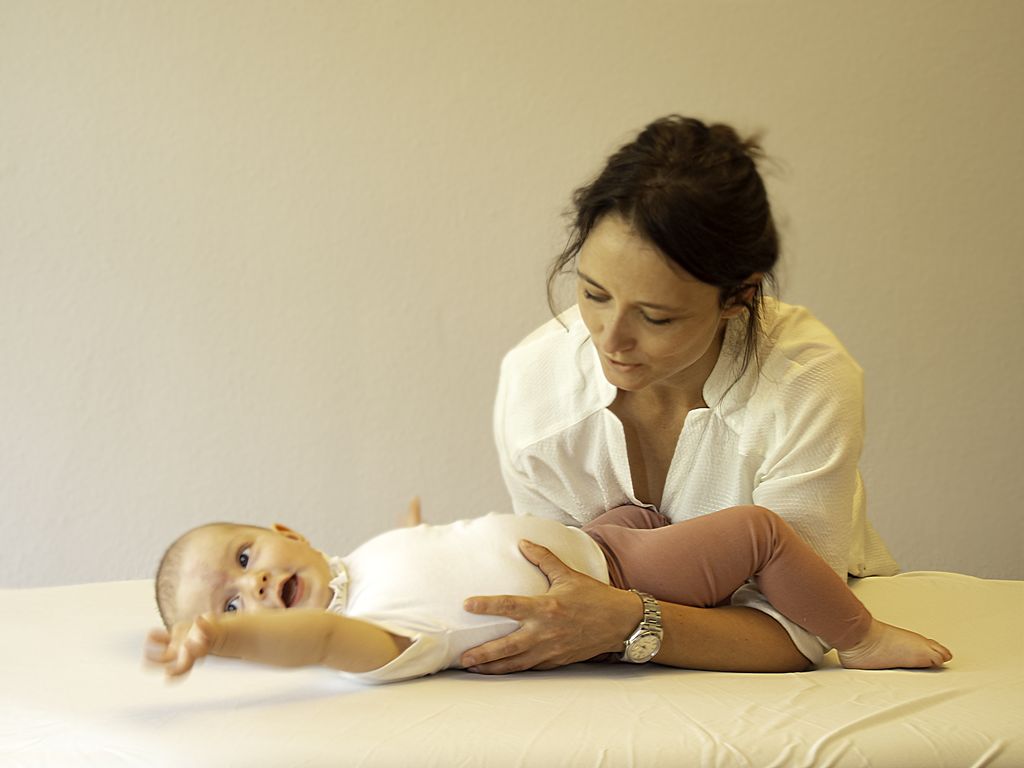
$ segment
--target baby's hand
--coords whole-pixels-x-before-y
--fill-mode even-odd
[[[209,654],[216,636],[216,619],[210,614],[198,616],[192,621],[185,621],[174,625],[170,632],[164,629],[155,629],[149,633],[145,647],[145,657],[149,662],[163,666],[168,678],[187,674],[198,660]]]
[[[402,521],[402,527],[416,527],[422,523],[422,517],[420,497],[416,496],[411,499],[407,512]]]

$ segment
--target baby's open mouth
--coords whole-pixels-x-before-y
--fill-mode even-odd
[[[283,582],[281,590],[281,599],[285,608],[290,608],[295,600],[298,589],[298,584],[297,575],[294,574]]]

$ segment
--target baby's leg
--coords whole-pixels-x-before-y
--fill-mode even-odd
[[[652,529],[666,526],[672,524],[670,520],[660,513],[647,508],[631,505],[623,505],[607,511],[582,526],[584,531],[593,527],[603,525],[615,525],[635,529]]]
[[[671,602],[701,607],[711,607],[728,600],[734,591],[760,570],[772,552],[772,543],[763,528],[753,529],[750,522],[758,507],[738,507],[668,525],[661,524],[666,518],[649,510],[635,507],[620,507],[606,513],[583,527],[604,550],[615,585],[639,589]]]
[[[754,507],[750,524],[772,540],[772,553],[756,575],[757,585],[772,605],[789,618],[823,639],[837,649],[841,663],[847,668],[870,669],[940,666],[951,658],[950,652],[940,644],[916,633],[875,620],[844,582],[783,519],[763,508]]]
[[[635,579],[636,574],[625,575],[622,571],[618,553],[622,550],[627,561],[633,558],[627,553],[634,547],[643,545],[629,534],[619,532],[657,529],[671,525],[671,521],[659,513],[647,508],[630,505],[624,505],[607,511],[582,526],[583,530],[592,536],[604,552],[608,566],[610,584],[622,588],[628,588],[632,583],[631,579]],[[607,532],[614,545],[607,545],[601,534],[602,530]]]
[[[914,632],[873,619],[867,635],[858,643],[847,649],[837,649],[839,660],[844,667],[855,669],[877,669],[935,667],[941,666],[952,658],[952,654],[947,648],[936,641],[924,637]]]
[[[639,530],[597,520],[584,528],[604,549],[615,584],[639,589],[671,602],[706,607],[722,603],[750,577],[756,577],[759,588],[780,612],[845,653],[844,665],[857,667],[934,666],[948,659],[948,651],[920,636],[877,622],[837,575],[780,517],[761,507],[743,505],[664,527]],[[902,641],[894,642],[898,632]]]

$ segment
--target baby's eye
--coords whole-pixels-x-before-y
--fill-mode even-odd
[[[249,547],[245,547],[239,551],[238,556],[238,563],[243,569],[247,567],[250,558],[249,551]]]
[[[236,596],[227,602],[224,607],[224,613],[237,612],[239,609],[239,597]]]

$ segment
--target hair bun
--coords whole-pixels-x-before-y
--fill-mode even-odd
[[[746,138],[741,137],[732,126],[720,122],[709,126],[708,133],[710,143],[723,149],[728,149],[737,154],[741,154],[755,161],[761,159],[764,155],[761,144],[761,136],[757,134],[752,135]]]

